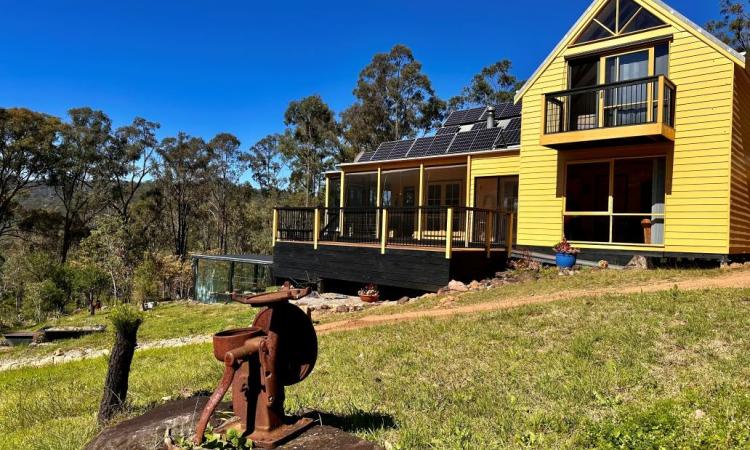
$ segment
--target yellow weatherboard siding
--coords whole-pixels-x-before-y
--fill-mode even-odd
[[[507,154],[491,156],[487,156],[473,155],[471,159],[469,205],[474,206],[475,195],[474,192],[476,178],[498,176],[510,176],[519,174],[520,160],[518,152],[513,152]]]
[[[659,8],[652,7],[652,2],[641,0],[641,4],[666,23],[665,27],[599,42],[571,47],[562,46],[546,67],[525,89],[523,96],[523,116],[521,143],[518,232],[518,244],[548,247],[560,239],[563,231],[563,173],[565,160],[590,159],[600,156],[627,157],[636,154],[667,155],[667,191],[665,209],[665,244],[657,250],[671,252],[724,254],[729,253],[730,157],[733,133],[733,109],[735,62],[722,52]],[[543,118],[542,100],[545,93],[567,89],[567,68],[566,57],[641,42],[650,38],[668,38],[671,42],[668,78],[677,86],[675,122],[676,135],[674,144],[638,145],[600,149],[558,151],[540,144]],[[750,235],[739,232],[740,222],[736,221],[736,237],[744,236],[750,246]],[[605,2],[601,0],[590,11],[589,17],[596,13]],[[632,246],[604,245],[605,248],[634,249]],[[735,126],[735,140],[739,134]],[[750,220],[750,212],[744,219]]]
[[[748,146],[750,138],[750,75],[744,70],[738,67],[735,70],[735,82],[734,87],[735,99],[733,111],[732,169],[732,186],[730,232],[730,253],[750,252],[750,150]]]

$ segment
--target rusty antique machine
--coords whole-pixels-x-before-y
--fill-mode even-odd
[[[203,442],[205,430],[213,413],[230,387],[232,387],[232,402],[234,417],[217,429],[220,434],[232,428],[242,433],[259,447],[272,448],[313,425],[313,419],[305,418],[297,420],[284,415],[284,387],[298,383],[310,374],[316,362],[318,349],[315,331],[311,320],[300,308],[289,303],[289,299],[298,299],[307,295],[310,289],[294,289],[287,283],[279,292],[254,295],[232,295],[232,300],[255,307],[262,307],[251,327],[224,331],[213,336],[214,356],[225,364],[224,374],[217,388],[207,403],[197,424],[194,442],[198,445]]]

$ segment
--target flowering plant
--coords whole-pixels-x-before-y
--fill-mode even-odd
[[[580,249],[573,246],[567,241],[567,239],[563,237],[563,239],[553,247],[553,251],[557,253],[569,254],[574,255],[580,253]]]
[[[361,296],[374,296],[379,294],[378,288],[377,285],[371,283],[369,284],[368,284],[360,290],[359,290],[358,294]]]

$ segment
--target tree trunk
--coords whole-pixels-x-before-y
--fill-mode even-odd
[[[108,370],[104,388],[104,393],[100,406],[98,416],[98,421],[100,425],[104,425],[114,417],[116,413],[122,409],[126,399],[128,388],[129,373],[136,345],[137,327],[124,334],[118,329],[116,336],[115,343],[110,356]]]
[[[88,297],[88,303],[90,315],[93,316],[95,315],[95,303],[93,293],[89,292]]]
[[[61,246],[60,260],[63,265],[67,260],[67,256],[71,246],[71,241],[72,225],[72,220],[67,218],[66,217],[63,229],[62,248]]]

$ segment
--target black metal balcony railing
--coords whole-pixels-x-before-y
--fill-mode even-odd
[[[512,231],[513,215],[504,211],[465,207],[427,207],[393,208],[372,207],[368,208],[276,208],[274,240],[304,242],[331,242],[408,247],[449,248],[506,248]]]
[[[674,84],[664,76],[660,76],[563,91],[545,95],[545,134],[552,134],[635,125],[662,123],[674,129],[676,88]]]

